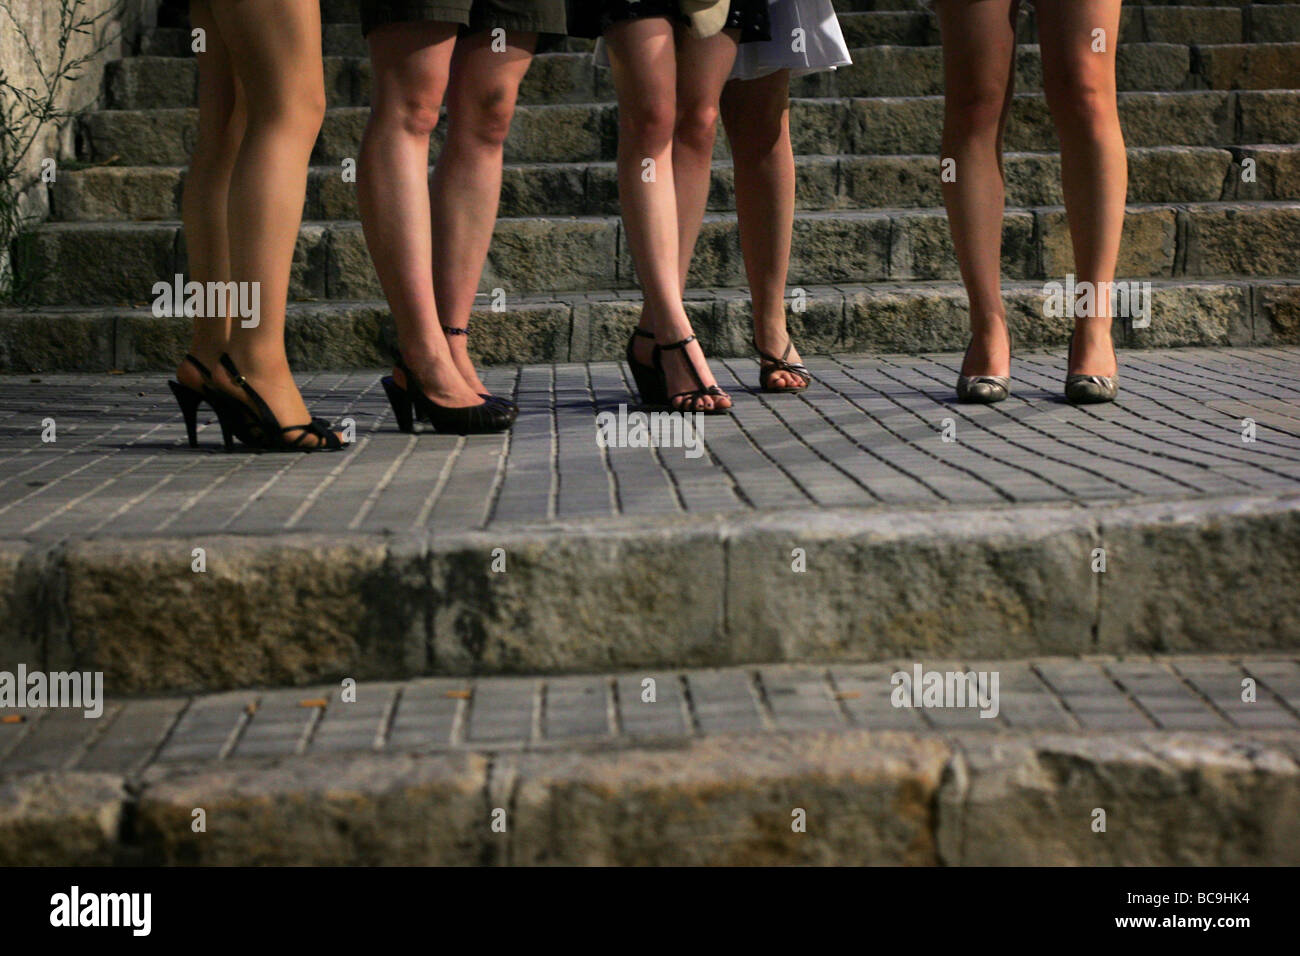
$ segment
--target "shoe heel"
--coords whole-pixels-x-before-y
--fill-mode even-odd
[[[631,371],[641,404],[645,406],[665,406],[669,405],[665,382],[657,366],[647,366],[636,360],[631,341],[626,352],[626,361]]]
[[[169,386],[181,410],[184,420],[190,448],[198,448],[197,431],[197,416],[198,408],[203,399],[203,394],[174,381],[168,381]]]
[[[400,431],[407,433],[414,433],[413,401],[407,391],[398,386],[392,376],[385,376],[381,381],[395,416]]]

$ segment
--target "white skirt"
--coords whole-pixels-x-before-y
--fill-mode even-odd
[[[834,69],[852,63],[831,0],[768,0],[771,40],[740,44],[736,60],[728,79],[756,79],[787,68],[794,76]],[[597,42],[594,53],[596,66],[608,68],[609,62],[605,43],[602,37]],[[801,42],[797,30],[803,30]]]

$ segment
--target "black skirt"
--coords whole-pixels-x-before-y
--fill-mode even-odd
[[[664,17],[684,24],[688,19],[682,15],[677,0],[568,0],[568,31],[571,36],[594,38],[601,36],[611,25],[620,21],[656,17]],[[739,30],[741,43],[771,40],[768,7],[768,0],[732,0],[724,29]]]

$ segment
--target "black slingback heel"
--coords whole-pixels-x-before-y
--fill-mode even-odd
[[[197,431],[197,417],[199,406],[208,399],[204,392],[193,389],[175,380],[169,380],[168,386],[176,399],[183,416],[190,448],[198,448]],[[212,375],[209,369],[193,355],[187,353],[184,360],[195,366],[206,383],[212,381]]]
[[[509,399],[488,393],[479,393],[480,397],[488,401],[499,403],[513,409],[517,412],[518,408],[517,403]],[[469,334],[468,328],[454,327],[443,325],[441,327],[446,335],[459,335],[468,338]]]
[[[338,451],[347,447],[324,419],[314,417],[305,425],[281,426],[269,406],[241,374],[228,354],[222,354],[220,363],[235,384],[241,388],[250,400],[251,405],[239,400],[218,389],[215,385],[205,386],[205,396],[217,413],[226,450],[233,451],[233,441],[236,437],[243,443],[259,451],[290,452]],[[292,441],[286,437],[287,433],[300,432]],[[317,440],[304,444],[309,435]]]
[[[517,409],[514,405],[486,399],[478,405],[458,408],[439,405],[421,391],[414,375],[399,354],[394,355],[394,362],[405,378],[405,388],[391,376],[386,376],[381,380],[400,430],[406,433],[413,433],[416,419],[429,422],[437,432],[465,435],[497,433],[510,429],[517,417]]]
[[[637,336],[654,340],[654,332],[636,328],[629,340],[626,351],[626,360],[634,379],[641,404],[645,406],[665,406],[669,404],[666,388],[658,370],[658,345],[652,353],[654,364],[647,366],[635,360],[634,345]]]
[[[701,377],[693,361],[683,352],[683,357],[698,388],[667,396],[667,381],[662,362],[663,353],[683,349],[697,338],[693,334],[680,341],[669,345],[656,347],[655,356],[656,367],[663,391],[667,398],[666,403],[675,410],[685,412],[700,412],[707,415],[718,415],[730,413],[730,407],[720,408],[716,403],[709,409],[697,409],[698,404],[703,397],[718,398],[730,398],[718,385],[705,386]],[[685,400],[679,405],[675,405],[673,401],[680,398]]]

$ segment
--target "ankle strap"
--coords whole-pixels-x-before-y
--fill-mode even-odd
[[[642,329],[638,327],[634,329],[634,335],[645,338],[653,339],[654,335],[653,331]]]
[[[443,325],[441,327],[445,334],[450,335],[457,335],[468,336],[469,332],[467,328],[454,327]]]
[[[692,342],[696,340],[696,336],[693,334],[678,342],[660,347],[660,351],[668,351],[682,349]]]
[[[205,379],[212,379],[212,372],[199,360],[192,353],[186,353],[184,360],[194,365]]]

